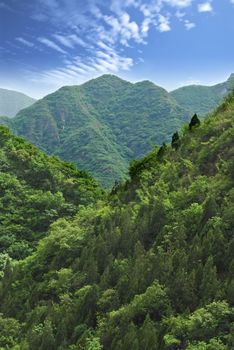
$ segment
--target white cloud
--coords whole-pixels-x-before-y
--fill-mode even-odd
[[[116,73],[121,70],[128,70],[132,67],[133,63],[133,59],[129,57],[125,57],[121,56],[118,52],[109,46],[102,42],[98,42],[97,46],[101,49],[96,51],[95,57],[90,58],[86,58],[76,57],[70,60],[66,60],[66,63],[64,67],[48,70],[41,73],[38,73],[36,79],[34,73],[31,77],[31,81],[47,84],[56,88],[60,87],[62,85],[66,85],[77,84],[86,80],[92,78],[101,74],[110,73]]]
[[[163,0],[164,2],[169,4],[170,6],[179,7],[183,8],[188,7],[192,4],[192,0]]]
[[[185,27],[187,30],[191,30],[192,28],[196,27],[196,24],[192,22],[188,21],[190,20],[185,20],[184,23]]]
[[[112,39],[109,41],[115,42],[119,41],[122,45],[127,46],[129,46],[129,41],[132,40],[138,43],[142,43],[143,39],[140,32],[138,24],[134,21],[131,21],[129,14],[126,12],[122,12],[118,17],[110,16],[104,16],[103,18],[106,23],[107,24],[112,28],[111,32],[108,32],[108,37]]]
[[[116,73],[130,69],[135,64],[142,62],[139,45],[135,48],[136,44],[146,44],[150,29],[163,33],[173,29],[171,19],[176,16],[188,31],[196,26],[187,17],[188,9],[196,0],[112,0],[108,1],[98,0],[79,1],[75,0],[37,0],[40,4],[32,15],[35,20],[48,22],[48,28],[54,28],[54,32],[36,39],[42,44],[62,54],[60,65],[54,69],[46,70],[38,75],[38,79],[47,84],[53,83],[54,85],[75,84],[101,73]],[[134,60],[131,53],[135,47]],[[208,0],[200,0],[201,3],[208,2]],[[79,57],[76,56],[79,51]]]
[[[212,12],[213,9],[211,3],[209,2],[206,2],[198,4],[198,12],[202,12],[200,13],[207,12]]]
[[[159,19],[158,17],[159,23],[157,27],[160,32],[166,32],[171,30],[170,23],[169,24],[169,19],[166,17],[162,15],[159,15]]]
[[[87,45],[84,41],[75,34],[67,35],[57,34],[53,34],[54,38],[61,44],[69,48],[73,48],[77,45],[84,47],[88,46]]]
[[[37,40],[41,43],[52,49],[53,49],[61,53],[66,54],[66,51],[64,50],[58,45],[52,41],[48,39],[43,37],[39,37]]]
[[[22,44],[28,47],[32,47],[31,48],[35,46],[32,42],[30,42],[27,40],[21,37],[16,37],[15,39]]]
[[[181,19],[187,14],[185,12],[177,11],[176,11],[175,15],[179,20],[183,20]]]

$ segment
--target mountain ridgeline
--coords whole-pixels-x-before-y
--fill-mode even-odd
[[[164,142],[169,142],[172,133],[177,130],[196,112],[202,115],[214,109],[234,86],[234,80],[233,75],[224,83],[212,87],[190,86],[182,88],[170,93],[148,81],[144,81],[134,84],[123,80],[113,75],[105,75],[79,86],[70,86],[64,87],[40,100],[28,108],[21,110],[14,119],[1,118],[1,123],[11,128],[14,133],[24,137],[48,154],[56,155],[67,161],[74,162],[79,168],[87,171],[103,186],[111,188],[116,181],[121,181],[126,178],[129,161],[143,157],[148,152],[156,145],[160,145]]]
[[[174,98],[165,90],[148,81],[133,84],[111,75],[105,75],[79,86],[64,87],[52,94],[47,96],[30,107],[19,112],[14,120],[2,121],[6,125],[10,126],[15,133],[26,138],[48,154],[54,154],[66,160],[76,163],[80,168],[88,171],[104,186],[111,187],[115,180],[122,180],[126,175],[129,161],[143,156],[156,144],[160,144],[165,141],[169,141],[170,137],[174,130],[179,128],[189,117],[189,113],[178,105]]]
[[[201,122],[196,115],[179,133],[174,133],[171,144],[156,148],[142,159],[134,161],[129,170],[130,178],[127,182],[115,187],[107,198],[99,197],[80,206],[77,215],[69,218],[63,215],[52,224],[31,255],[24,259],[11,261],[5,255],[0,286],[0,347],[4,349],[41,350],[128,350],[233,350],[234,346],[234,147],[234,95],[232,94],[213,114]],[[1,167],[23,180],[30,176],[31,181],[44,181],[40,174],[30,175],[35,166],[41,169],[39,160],[29,163],[29,158],[16,139],[11,136],[5,144],[5,128],[0,135],[1,145]],[[16,152],[18,161],[29,166],[18,175],[19,167],[17,162],[9,168],[8,164]],[[53,177],[60,179],[64,163],[58,163],[58,168],[53,168]],[[33,221],[35,226],[40,218],[29,212],[27,222]],[[74,184],[73,168],[72,179],[66,179],[65,184]],[[6,191],[3,207],[9,202],[9,195]],[[21,190],[13,195],[20,198]],[[71,170],[66,164],[68,178]],[[13,144],[8,152],[9,142]]]
[[[195,112],[202,116],[210,112],[216,108],[222,101],[224,97],[228,95],[233,90],[234,86],[234,74],[231,74],[227,81],[223,83],[217,84],[213,86],[192,85],[183,87],[175,90],[170,93],[176,100],[179,105],[192,112]]]
[[[12,118],[22,109],[28,107],[33,104],[36,100],[22,93],[15,91],[0,88],[0,115],[2,116],[6,116]]]

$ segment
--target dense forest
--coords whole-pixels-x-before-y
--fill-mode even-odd
[[[66,86],[40,100],[30,107],[19,112],[15,118],[9,119],[4,118],[0,122],[11,128],[16,134],[24,137],[48,154],[56,155],[67,161],[72,161],[81,169],[88,171],[103,186],[110,188],[114,185],[114,179],[121,180],[127,177],[128,164],[130,160],[144,156],[156,144],[160,144],[165,141],[169,141],[171,133],[190,118],[189,112],[179,106],[174,98],[165,90],[148,81],[141,82],[134,84],[112,75],[104,75],[96,79],[93,79],[80,86]]]
[[[5,127],[0,127],[0,270],[8,257],[15,259],[21,259],[32,253],[38,241],[47,234],[48,229],[51,223],[62,217],[70,218],[76,214],[80,206],[89,204],[103,197],[103,192],[89,175],[82,171],[78,171],[74,165],[60,161],[58,158],[46,156],[35,147],[20,138],[14,137]]]
[[[104,75],[96,79],[93,79],[80,86],[66,86],[40,100],[31,106],[19,112],[15,118],[11,119],[4,117],[0,117],[0,123],[9,127],[14,133],[24,137],[48,154],[56,155],[65,160],[73,162],[81,169],[87,171],[104,187],[110,189],[113,185],[115,179],[119,181],[126,179],[129,161],[143,157],[156,145],[160,145],[164,142],[169,142],[172,133],[190,119],[194,111],[202,116],[216,108],[222,100],[234,86],[234,79],[232,74],[226,82],[212,86],[185,86],[169,93],[164,89],[148,81],[139,82],[134,84],[112,75]]]
[[[2,208],[12,207],[12,213],[7,209],[9,215],[1,221],[3,230],[9,225],[20,227],[20,235],[27,241],[28,235],[38,243],[24,259],[11,253],[7,247],[2,253],[3,260],[0,293],[0,348],[15,350],[101,350],[180,350],[232,350],[234,346],[234,118],[234,93],[212,114],[201,123],[196,115],[180,131],[173,134],[171,144],[157,147],[143,159],[132,162],[129,171],[130,179],[124,183],[115,185],[110,194],[106,197],[91,179],[78,172],[72,167],[54,158],[48,158],[31,146],[12,136],[6,129],[2,129],[0,134],[2,181],[4,185],[11,181],[3,195]],[[30,199],[31,194],[50,209],[37,215]],[[26,216],[19,222],[15,203],[18,199]],[[45,223],[45,228],[34,237],[34,227],[42,227],[40,223]],[[36,159],[27,156],[29,151],[36,155]],[[74,206],[79,208],[74,216]],[[26,199],[22,198],[26,189]]]
[[[210,112],[214,110],[222,101],[225,96],[229,94],[233,90],[234,86],[234,74],[231,74],[227,80],[228,81],[211,86],[196,85],[192,85],[181,87],[171,92],[171,94],[176,100],[179,105],[188,110],[192,112],[197,111],[195,112],[201,115],[205,115]]]

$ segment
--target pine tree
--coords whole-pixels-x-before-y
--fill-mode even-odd
[[[137,350],[139,349],[139,345],[137,335],[137,331],[136,327],[132,321],[128,328],[126,335],[124,336],[121,350],[127,350],[132,349]]]
[[[217,295],[217,293],[219,289],[219,283],[217,279],[217,271],[215,266],[214,266],[212,257],[209,257],[203,269],[203,275],[201,283],[201,296],[204,302],[209,302],[213,300]]]
[[[157,338],[156,330],[152,321],[149,315],[148,313],[143,324],[140,330],[140,349],[143,350],[154,350],[158,349]]]
[[[165,153],[167,147],[165,143],[163,143],[161,147],[159,149],[157,155],[159,159],[162,159]]]
[[[172,137],[171,145],[173,149],[177,150],[179,148],[180,144],[180,140],[178,132],[175,132]]]
[[[200,121],[197,115],[198,114],[194,114],[194,115],[191,120],[189,124],[189,130],[193,130],[191,129],[195,126],[199,126],[200,125]]]

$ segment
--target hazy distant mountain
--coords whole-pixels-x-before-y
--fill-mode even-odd
[[[80,86],[70,86],[64,87],[40,100],[30,107],[19,112],[15,118],[8,123],[4,120],[4,124],[8,124],[17,134],[25,137],[49,154],[57,154],[63,159],[75,162],[81,168],[87,170],[101,183],[106,186],[112,186],[115,180],[123,179],[126,173],[130,159],[141,157],[156,145],[170,140],[172,133],[182,125],[190,117],[186,110],[180,107],[172,96],[164,89],[155,85],[151,82],[145,81],[134,84],[111,75],[105,75],[99,78],[94,79]]]
[[[28,107],[33,104],[36,100],[22,93],[15,91],[0,88],[0,115],[5,115],[9,117],[13,117],[22,109]]]
[[[193,85],[182,87],[171,92],[171,95],[175,98],[179,105],[191,111],[191,112],[195,112],[201,115],[207,114],[217,107],[217,106],[223,99],[234,87],[234,74],[232,74],[226,82],[211,86]]]

